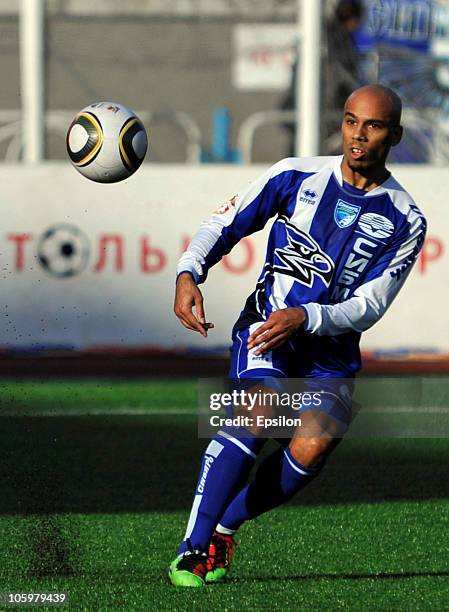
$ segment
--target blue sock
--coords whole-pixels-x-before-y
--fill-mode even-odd
[[[177,554],[184,552],[188,549],[186,541],[188,539],[195,550],[207,551],[212,534],[227,505],[247,479],[249,472],[258,453],[265,441],[254,436],[248,432],[244,432],[245,437],[242,437],[242,429],[226,428],[218,433],[208,446],[204,454],[194,500],[184,540]]]
[[[244,521],[251,519],[286,502],[318,475],[323,465],[313,468],[302,466],[294,459],[289,449],[281,447],[265,459],[258,469],[254,480],[237,494],[225,511],[220,521],[220,526],[233,531],[237,530]]]

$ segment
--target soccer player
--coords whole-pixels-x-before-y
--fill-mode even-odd
[[[355,90],[346,101],[342,124],[343,156],[332,157],[289,158],[279,162],[203,224],[179,262],[174,311],[184,326],[207,336],[208,331],[199,284],[204,281],[209,270],[243,237],[263,228],[271,217],[275,217],[268,240],[265,266],[233,329],[230,374],[231,379],[261,379],[263,383],[288,377],[317,380],[352,379],[361,366],[359,346],[360,335],[382,317],[402,286],[423,244],[427,223],[411,197],[384,166],[391,147],[399,143],[402,135],[400,99],[393,91],[380,85],[371,85]],[[286,502],[316,477],[342,434],[332,429],[332,414],[349,426],[352,410],[338,398],[324,403],[322,419],[315,419],[312,411],[303,411],[304,423],[321,423],[315,435],[294,436],[261,463],[253,481],[245,485],[251,468],[264,442],[256,431],[227,427],[220,429],[205,451],[186,534],[177,556],[170,566],[170,579],[175,586],[199,587],[223,579],[228,571],[234,548],[234,534],[244,522]]]

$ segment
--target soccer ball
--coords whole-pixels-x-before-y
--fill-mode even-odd
[[[146,154],[148,142],[146,132],[142,123],[133,111],[120,104],[104,101],[91,104],[82,109],[74,118],[67,132],[66,143],[69,157],[74,167],[84,176],[94,181],[104,183],[114,183],[130,177],[140,166]]]

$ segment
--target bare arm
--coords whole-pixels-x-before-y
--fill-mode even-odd
[[[185,272],[179,275],[176,286],[174,309],[175,314],[186,328],[200,333],[207,338],[207,330],[213,327],[213,324],[206,322],[203,304],[203,298],[202,294],[190,273]],[[196,317],[193,311],[194,306],[196,311]]]

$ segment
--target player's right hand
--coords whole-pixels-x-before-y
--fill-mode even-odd
[[[206,323],[206,320],[203,305],[203,296],[190,273],[185,272],[180,274],[177,280],[174,308],[174,312],[184,326],[188,329],[199,332],[205,337],[207,337],[207,330],[214,327],[212,323]],[[196,310],[196,317],[193,311],[193,306]]]

